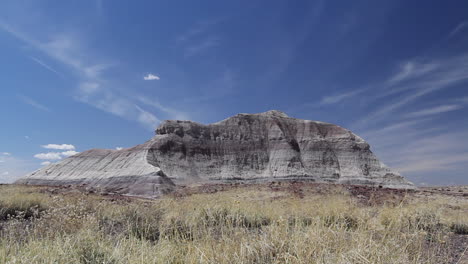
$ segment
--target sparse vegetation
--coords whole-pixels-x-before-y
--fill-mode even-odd
[[[77,192],[57,193],[43,187],[0,186],[0,263],[106,263],[110,264],[131,263],[456,263],[464,256],[458,251],[460,239],[454,240],[455,236],[467,242],[468,220],[468,203],[466,197],[455,198],[432,194],[427,197],[416,193],[392,195],[382,198],[373,194],[366,199],[340,186],[329,186],[325,188],[299,188],[285,184],[281,186],[250,186],[206,193],[196,191],[157,200],[148,200],[94,195]]]

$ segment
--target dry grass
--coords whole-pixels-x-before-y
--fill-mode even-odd
[[[435,195],[425,196],[415,194],[403,195],[379,204],[365,204],[343,187],[327,187],[326,193],[304,189],[299,196],[285,189],[272,189],[265,186],[239,188],[213,193],[197,193],[181,197],[170,197],[153,201],[80,194],[54,194],[45,192],[43,188],[12,186],[0,186],[0,263],[245,263],[447,263],[463,263],[460,254],[454,254],[453,235],[465,238],[468,224],[468,203],[466,199]]]

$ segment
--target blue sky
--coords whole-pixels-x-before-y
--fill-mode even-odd
[[[187,119],[205,123],[215,122],[237,113],[253,113],[276,109],[298,118],[331,122],[350,129],[370,142],[372,149],[385,162],[419,185],[468,184],[468,31],[468,1],[311,1],[125,1],[115,0],[51,1],[5,0],[0,3],[0,123],[0,182],[8,182],[43,165],[87,149],[129,147],[151,139],[159,122],[166,119]]]

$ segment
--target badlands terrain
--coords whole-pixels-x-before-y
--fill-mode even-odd
[[[468,187],[447,187],[417,188],[397,172],[386,166],[372,153],[370,145],[357,135],[346,129],[329,123],[291,118],[278,110],[255,114],[239,114],[216,123],[206,125],[188,121],[169,120],[162,123],[153,138],[143,144],[120,150],[92,149],[47,166],[22,177],[13,185],[0,185],[0,263],[238,263],[399,263],[468,263]]]
[[[256,114],[240,114],[212,124],[206,125],[190,121],[168,120],[162,123],[156,130],[156,135],[145,143],[129,148],[120,150],[100,149],[91,149],[40,169],[19,179],[16,183],[33,185],[84,186],[95,191],[153,198],[172,192],[178,186],[190,184],[244,183],[299,180],[313,182],[324,182],[376,186],[383,188],[411,189],[415,187],[397,172],[386,166],[373,154],[368,143],[354,133],[337,125],[316,121],[293,118],[280,111],[273,110]]]

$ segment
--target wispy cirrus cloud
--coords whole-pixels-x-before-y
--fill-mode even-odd
[[[460,23],[450,32],[449,37],[455,36],[456,35],[464,30],[468,29],[468,21],[464,21]]]
[[[42,111],[44,111],[49,112],[50,110],[49,108],[42,104],[29,97],[22,95],[18,95],[18,97],[22,102],[31,106]]]
[[[443,105],[425,109],[409,113],[404,116],[407,117],[412,118],[428,116],[432,115],[445,113],[448,112],[457,110],[463,108],[463,105],[452,104],[450,105]]]
[[[442,90],[450,88],[457,84],[468,81],[468,53],[463,53],[445,57],[438,57],[430,59],[426,58],[413,59],[399,65],[398,70],[380,83],[369,84],[367,85],[374,88],[365,90],[367,103],[370,104],[377,100],[387,99],[386,102],[372,112],[366,117],[362,118],[360,122],[368,122],[377,118],[381,119],[390,114],[420,99],[429,94]],[[363,88],[354,90],[347,91],[337,94],[323,97],[320,104],[333,104],[348,100],[362,93]]]
[[[218,37],[211,36],[199,42],[191,44],[186,47],[185,50],[185,54],[184,52],[185,57],[191,57],[199,54],[207,50],[209,50],[216,47],[220,45],[221,41]]]
[[[358,134],[370,143],[372,151],[389,166],[395,169],[416,183],[445,184],[443,177],[429,177],[425,174],[430,171],[432,175],[438,172],[442,173],[445,171],[463,171],[464,166],[468,160],[468,143],[464,139],[468,132],[466,129],[456,130],[446,127],[431,126],[431,117],[426,118],[399,122],[371,131],[365,131]],[[457,180],[463,183],[463,177]]]
[[[137,95],[137,100],[143,104],[150,106],[156,109],[165,113],[169,118],[174,119],[182,120],[186,120],[190,119],[188,114],[182,111],[177,110],[163,105],[158,102],[157,100],[153,99],[149,99],[148,97],[138,96]]]
[[[408,61],[402,64],[401,64],[398,71],[385,82],[386,86],[391,87],[401,82],[413,79],[429,73],[434,70],[438,68],[438,64],[434,62],[426,63],[420,63],[416,61]]]
[[[59,76],[60,77],[64,78],[64,76],[59,72],[53,68],[42,61],[34,57],[28,57],[32,60],[38,64],[51,72],[52,72]]]
[[[207,51],[220,45],[222,40],[217,36],[210,33],[211,29],[220,23],[221,19],[213,19],[211,20],[202,21],[197,23],[185,32],[179,35],[176,39],[176,43],[183,48],[184,52],[184,57],[187,58],[195,56]]]
[[[154,121],[159,119],[147,111],[142,112],[140,107],[135,108],[135,102],[125,93],[125,89],[117,89],[120,82],[115,81],[104,74],[116,65],[108,61],[100,61],[93,56],[82,44],[84,42],[83,38],[78,35],[69,32],[61,34],[45,34],[44,38],[48,41],[42,41],[34,38],[26,33],[15,28],[10,25],[0,21],[0,29],[14,36],[18,39],[64,65],[78,77],[78,82],[73,99],[114,115],[141,123],[144,127],[148,128],[154,126]],[[39,109],[46,110],[47,108],[28,98],[24,97],[25,102]],[[36,59],[35,61],[50,70],[54,71],[56,70],[41,61]],[[147,76],[149,80],[157,80],[159,77],[155,75]]]
[[[391,76],[380,89],[376,89],[373,95],[368,98],[369,103],[376,100],[388,98],[386,103],[381,106],[359,121],[361,123],[385,119],[389,115],[418,100],[429,94],[453,87],[455,85],[468,81],[468,53],[441,59],[426,60],[410,62],[406,64],[412,66],[403,66],[400,71]]]
[[[135,105],[135,107],[138,111],[139,112],[138,119],[141,123],[145,124],[150,130],[154,130],[160,122],[160,121],[157,117],[150,113],[146,111],[139,107],[140,106]]]
[[[209,20],[201,21],[197,23],[192,27],[186,31],[178,35],[176,39],[176,42],[180,44],[181,43],[187,42],[192,40],[204,34],[213,27],[217,25],[221,20],[219,19],[211,19],[213,20]]]
[[[353,97],[357,95],[362,93],[368,89],[366,88],[361,88],[363,89],[358,89],[353,91],[345,92],[332,95],[323,97],[320,102],[319,105],[325,105],[338,103],[348,98]]]
[[[396,66],[395,70],[379,81],[365,83],[365,87],[371,87],[362,94],[360,88],[326,96],[317,105],[331,107],[338,104],[342,104],[347,107],[360,108],[362,115],[353,120],[350,127],[370,143],[374,152],[387,164],[396,169],[416,183],[427,182],[431,184],[446,184],[437,174],[447,172],[460,182],[466,182],[464,171],[468,157],[468,145],[464,139],[467,133],[467,124],[457,119],[457,115],[449,115],[456,111],[463,111],[468,103],[468,99],[464,97],[458,98],[449,98],[452,96],[434,97],[435,94],[447,91],[456,95],[468,84],[468,55],[466,51],[449,53],[431,53],[404,61]],[[433,120],[444,116],[443,123]],[[465,25],[459,25],[457,30],[464,30]],[[353,103],[359,99],[359,104]]]

